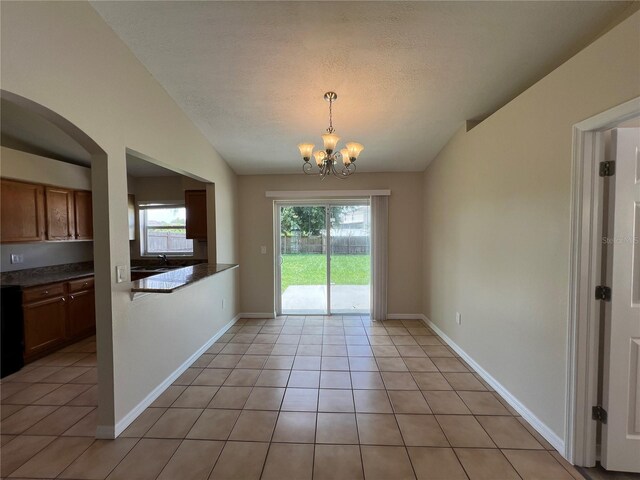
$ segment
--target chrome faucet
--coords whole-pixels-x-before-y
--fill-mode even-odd
[[[166,254],[159,254],[157,257],[157,258],[162,259],[164,265],[168,265],[168,261],[167,256]]]

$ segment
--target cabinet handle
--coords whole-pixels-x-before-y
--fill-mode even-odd
[[[73,300],[74,298],[73,294],[72,296],[71,294],[70,299]]]
[[[49,293],[48,289],[47,291],[46,289],[45,291],[40,294],[43,295],[48,295]]]
[[[88,282],[85,282],[83,285],[84,287],[88,286]]]
[[[61,296],[61,301],[64,302],[66,302],[66,298],[62,297]]]

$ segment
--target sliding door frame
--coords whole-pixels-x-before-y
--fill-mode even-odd
[[[326,309],[325,313],[319,314],[308,314],[309,316],[316,315],[320,316],[325,315],[331,315],[331,221],[330,210],[332,206],[355,205],[364,205],[369,206],[369,225],[371,222],[371,213],[370,209],[371,203],[370,197],[339,199],[328,198],[316,200],[305,199],[295,200],[274,200],[274,261],[275,283],[274,287],[275,307],[277,315],[283,315],[282,308],[282,280],[281,269],[282,265],[281,242],[281,208],[288,206],[293,207],[298,206],[321,207],[325,207],[325,223],[327,248],[325,253],[326,259]],[[361,313],[340,313],[340,315],[361,315]],[[372,239],[371,231],[369,231],[370,243],[370,247]],[[371,298],[369,304],[369,315],[371,311]],[[371,258],[370,254],[370,272],[372,271]],[[369,287],[371,287],[372,280],[370,276]]]

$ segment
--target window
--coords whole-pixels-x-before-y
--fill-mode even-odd
[[[184,205],[164,205],[150,204],[140,206],[140,223],[142,232],[141,254],[150,256],[160,254],[189,256],[193,254],[193,240],[186,238],[186,210]]]

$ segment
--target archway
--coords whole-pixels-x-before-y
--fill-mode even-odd
[[[42,118],[63,132],[81,147],[89,155],[91,167],[91,188],[93,195],[93,251],[95,282],[95,297],[98,387],[98,416],[97,425],[114,425],[113,348],[112,339],[111,276],[109,235],[108,186],[106,172],[107,154],[95,141],[76,125],[47,107],[29,99],[5,90],[0,90],[0,99],[6,101]],[[107,431],[97,431],[95,436],[103,438],[114,438],[113,429]]]

